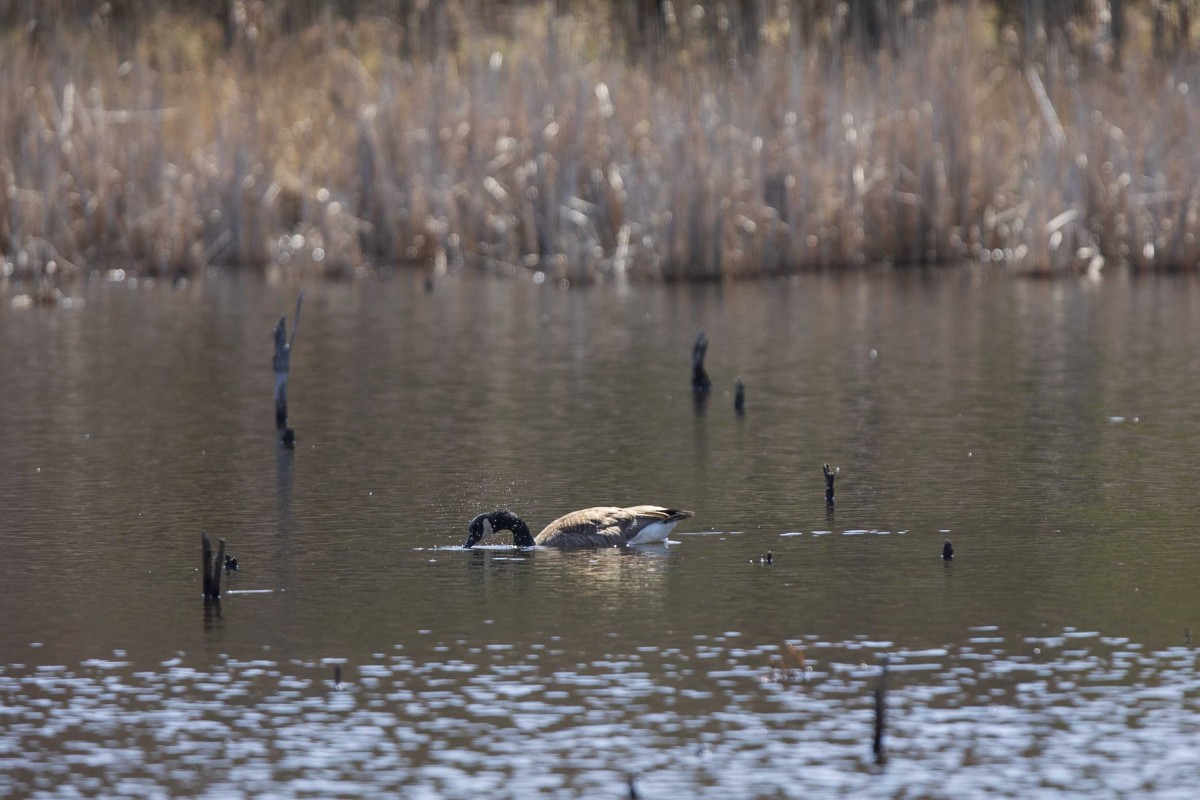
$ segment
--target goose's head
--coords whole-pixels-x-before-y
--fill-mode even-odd
[[[494,531],[489,512],[479,515],[472,519],[468,526],[468,535],[466,540],[463,545],[464,549],[469,549]]]
[[[498,531],[508,530],[512,532],[515,545],[519,547],[529,547],[534,545],[533,539],[527,526],[517,515],[505,510],[498,510],[493,512],[483,513],[472,519],[468,526],[468,536],[463,545],[464,549],[469,549],[483,539]]]

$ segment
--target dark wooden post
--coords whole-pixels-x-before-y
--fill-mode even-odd
[[[736,380],[735,387],[735,393],[734,404],[735,412],[739,415],[744,414],[745,400],[745,385],[740,377]]]
[[[834,485],[835,475],[829,464],[823,464],[823,471],[826,487],[825,496],[827,506],[833,506],[835,502],[834,491]]]
[[[212,591],[212,549],[210,541],[206,533],[202,532],[203,590],[203,595],[206,599],[211,597]]]
[[[274,328],[275,348],[273,363],[275,378],[275,388],[274,393],[277,428],[285,429],[288,417],[287,398],[287,388],[290,366],[290,353],[298,327],[302,302],[304,294],[302,289],[298,296],[291,338],[287,337],[286,315],[282,315]]]
[[[286,317],[282,315],[274,329],[275,345],[275,351],[273,359],[273,366],[275,378],[274,394],[275,408],[275,416],[277,427],[282,428],[286,426],[287,416],[287,392],[288,374],[290,367],[290,349],[286,337]]]
[[[218,549],[215,558],[209,536],[202,531],[203,589],[203,595],[206,600],[219,600],[221,591],[221,574],[224,567],[226,551],[226,539],[219,539]]]
[[[944,543],[942,554],[943,561],[951,561],[954,556],[954,549],[951,541],[947,539]]]
[[[216,559],[212,565],[212,573],[213,577],[212,594],[213,599],[220,599],[221,587],[221,578],[225,559],[226,545],[226,540],[222,538],[219,541],[218,551]]]

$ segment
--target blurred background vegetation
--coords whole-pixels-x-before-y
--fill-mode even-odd
[[[1193,270],[1200,261],[1200,153],[1190,144],[1197,126],[1193,20],[1198,0],[842,0],[609,1],[347,0],[0,0],[0,280],[53,284],[114,269],[166,276],[191,274],[211,266],[263,269],[274,275],[361,275],[416,262],[440,270],[468,267],[568,282],[637,279],[726,279],[860,265],[986,262],[1027,273],[1099,274],[1102,269]]]
[[[662,0],[393,0],[116,0],[99,4],[93,0],[0,0],[0,20],[6,28],[36,26],[44,31],[63,26],[106,24],[117,36],[135,36],[140,25],[159,12],[209,20],[223,31],[226,46],[232,46],[244,25],[286,36],[335,19],[351,22],[375,18],[404,26],[405,33],[400,42],[407,56],[426,55],[439,50],[458,49],[469,22],[493,32],[512,32],[513,17],[523,9],[542,6],[547,14],[588,16],[603,25],[603,32],[634,58],[655,58],[703,40],[711,46],[710,54],[736,59],[751,58],[778,19],[792,17],[806,40],[833,30],[866,52],[885,46],[901,46],[911,37],[912,27],[949,0],[819,0],[805,3],[774,0],[700,0],[691,3]],[[1127,14],[1151,20],[1156,54],[1174,56],[1188,45],[1196,0],[985,0],[998,31],[1014,25],[1022,35],[1026,54],[1041,50],[1051,40],[1086,50],[1103,44],[1116,57],[1128,33]],[[784,16],[780,6],[790,6]]]

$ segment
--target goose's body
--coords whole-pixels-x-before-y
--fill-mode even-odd
[[[693,512],[650,505],[629,507],[595,507],[568,513],[551,522],[536,537],[532,536],[526,523],[513,513],[503,510],[482,514],[472,520],[464,547],[469,548],[485,537],[496,531],[508,530],[513,533],[514,544],[519,547],[540,546],[564,548],[605,547],[643,544],[664,541],[672,529],[681,521],[692,516]]]

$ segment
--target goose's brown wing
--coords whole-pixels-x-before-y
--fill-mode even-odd
[[[569,513],[553,521],[535,537],[535,543],[542,546],[574,547],[619,546],[636,537],[647,525],[660,522],[678,521],[691,516],[690,512],[649,505],[624,508],[616,507],[596,507]]]
[[[582,547],[613,546],[623,544],[625,540],[621,530],[621,522],[628,519],[623,509],[616,507],[595,507],[569,513],[555,520],[545,527],[535,538],[535,543],[539,545],[558,547]]]

